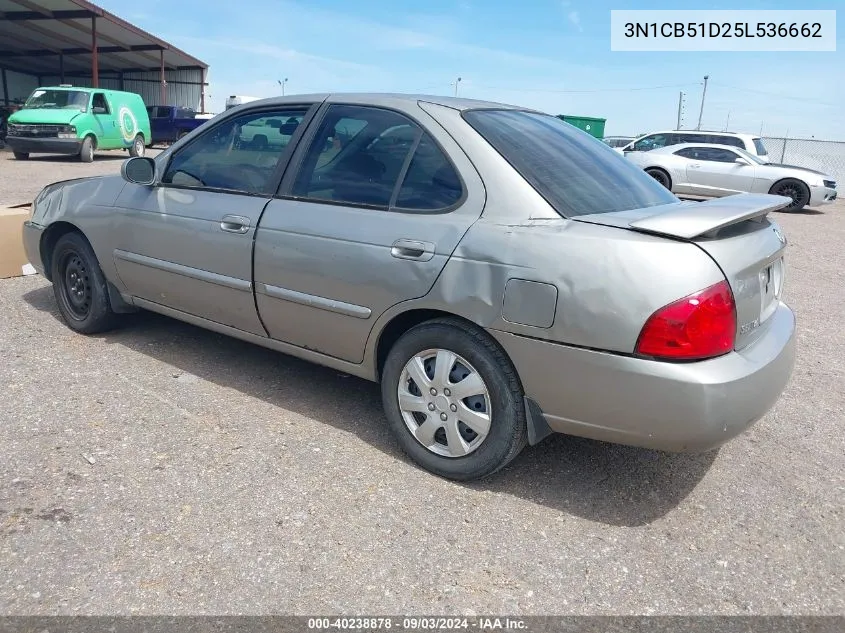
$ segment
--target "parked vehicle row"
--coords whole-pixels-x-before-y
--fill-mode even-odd
[[[645,152],[661,148],[685,143],[714,144],[737,147],[763,160],[768,160],[768,152],[761,138],[753,135],[729,132],[718,132],[695,130],[672,130],[651,133],[640,137],[623,146],[620,151],[626,155],[633,152]]]
[[[171,106],[146,106],[139,94],[123,91],[62,85],[38,88],[29,97],[21,109],[10,115],[4,125],[5,140],[18,160],[27,160],[32,153],[76,155],[84,162],[93,162],[95,150],[126,149],[132,157],[143,156],[146,147],[156,144],[176,141],[207,121],[192,110]]]
[[[627,155],[628,159],[642,168],[662,185],[677,194],[720,197],[744,192],[755,193],[767,193],[789,197],[792,201],[786,210],[797,211],[807,206],[817,206],[833,202],[837,198],[836,183],[833,177],[818,171],[799,167],[769,163],[738,147],[710,144],[685,143],[642,152],[634,152]]]
[[[51,184],[36,197],[23,237],[30,262],[52,282],[60,313],[71,330],[90,335],[116,326],[121,312],[148,309],[380,383],[389,428],[412,460],[440,476],[468,480],[490,475],[553,431],[672,451],[705,450],[729,440],[765,414],[781,394],[793,368],[795,320],[782,298],[786,240],[769,213],[791,203],[783,196],[748,194],[700,203],[682,202],[645,172],[596,139],[553,116],[514,106],[437,97],[339,94],[283,97],[251,103],[221,114],[154,158],[129,158],[118,175]]]

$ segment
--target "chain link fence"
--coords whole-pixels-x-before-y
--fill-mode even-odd
[[[779,137],[763,137],[763,141],[768,152],[768,157],[771,162],[793,165],[817,170],[833,176],[838,184],[845,182],[845,142],[837,141],[828,141],[813,139],[799,139]]]

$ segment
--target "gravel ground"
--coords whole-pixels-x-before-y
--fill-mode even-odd
[[[845,451],[843,445],[845,386],[845,295],[842,291],[845,202],[816,211],[777,216],[789,239],[787,300],[797,312],[800,330],[796,372],[785,394],[767,418],[720,450],[702,455],[673,455],[559,436],[527,450],[508,468],[489,481],[463,486],[433,477],[405,460],[388,434],[375,385],[153,314],[133,315],[117,333],[93,337],[76,336],[60,323],[50,286],[38,276],[0,281],[0,390],[0,614],[470,613],[542,614],[845,614]],[[46,181],[118,169],[120,162],[100,157],[90,166],[63,159],[16,163],[0,153],[0,202],[28,201]]]

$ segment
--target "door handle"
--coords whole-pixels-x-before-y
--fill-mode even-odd
[[[690,167],[691,168],[695,169],[700,168],[701,165],[699,164],[691,164]]]
[[[403,239],[399,239],[392,244],[391,251],[391,255],[396,258],[423,261],[428,261],[432,259],[435,253],[435,245],[431,243],[413,240]]]
[[[225,215],[222,219],[219,226],[221,230],[234,233],[243,234],[249,231],[250,227],[250,219],[245,217],[234,215]]]

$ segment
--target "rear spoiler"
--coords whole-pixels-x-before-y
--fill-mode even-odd
[[[691,203],[669,211],[634,220],[628,223],[628,228],[637,231],[686,239],[710,236],[727,227],[744,221],[763,218],[769,213],[786,207],[793,201],[788,197],[765,194],[752,194],[743,193],[707,201]]]

